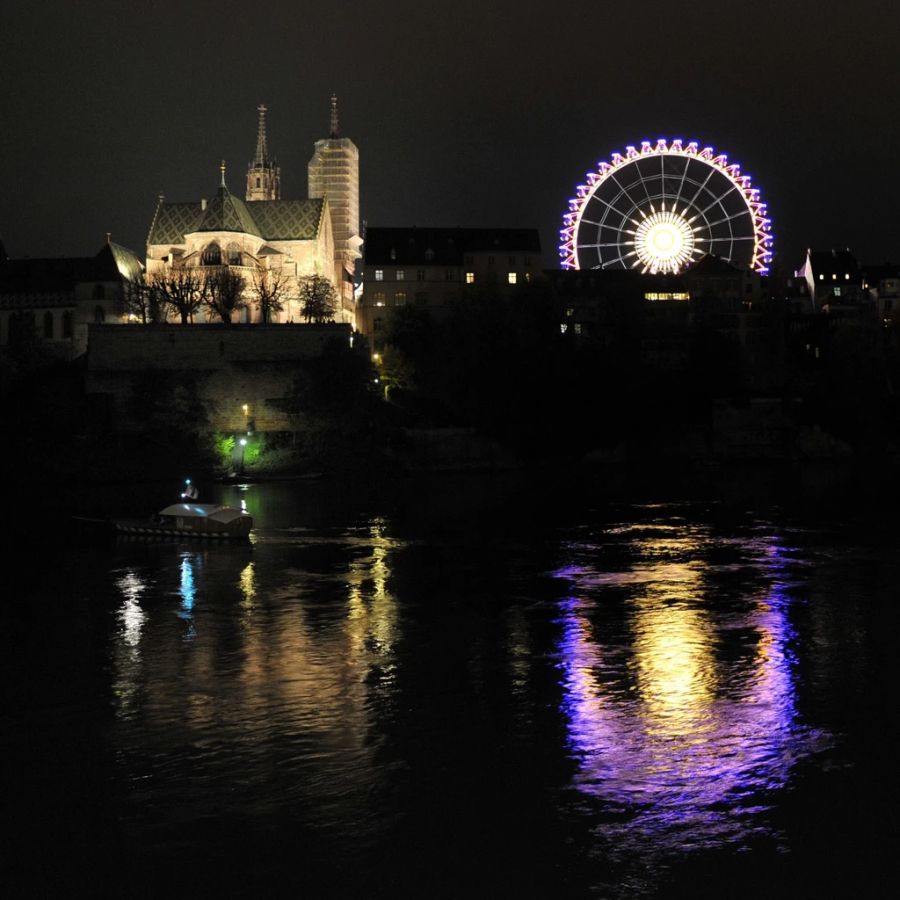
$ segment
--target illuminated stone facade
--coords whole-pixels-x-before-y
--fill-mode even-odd
[[[266,106],[260,106],[255,154],[247,169],[245,200],[231,194],[226,185],[224,162],[220,186],[212,199],[173,204],[161,197],[148,235],[146,259],[147,278],[171,269],[227,266],[240,272],[248,286],[248,294],[260,272],[276,272],[288,277],[284,308],[270,317],[272,323],[300,322],[302,314],[298,293],[301,280],[316,275],[327,278],[339,296],[334,320],[351,324],[356,320],[353,278],[361,240],[359,236],[359,153],[353,142],[338,135],[336,99],[332,98],[331,132],[328,138],[317,142],[308,169],[309,199],[286,200],[281,198],[281,170],[269,153],[266,129]],[[250,301],[240,312],[241,322],[259,321],[260,314]],[[208,321],[203,311],[193,316],[196,322]]]

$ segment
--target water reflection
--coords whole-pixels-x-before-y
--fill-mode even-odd
[[[145,611],[136,605],[143,583],[132,569],[119,582],[132,630],[124,629],[116,655],[116,696],[123,764],[135,784],[155,783],[162,809],[176,804],[186,817],[214,815],[218,807],[245,807],[256,815],[265,810],[315,808],[321,828],[348,815],[372,780],[373,720],[393,696],[399,628],[396,600],[390,589],[391,566],[398,544],[385,517],[369,517],[330,535],[267,531],[253,547],[153,548],[144,551],[155,579]],[[232,785],[229,792],[211,797],[201,786],[211,778]],[[243,761],[238,778],[233,761],[238,751]],[[141,656],[124,652],[140,641]],[[194,778],[195,769],[204,773],[203,783]]]
[[[611,840],[607,853],[641,853],[643,844],[663,853],[747,840],[752,834],[767,830],[763,814],[771,792],[785,786],[795,758],[809,748],[809,734],[798,721],[790,646],[793,638],[787,590],[789,556],[774,533],[718,542],[708,529],[663,519],[648,526],[632,524],[615,529],[595,545],[578,544],[571,547],[572,563],[555,574],[571,583],[571,595],[562,605],[561,667],[570,744],[578,763],[577,789],[602,803],[606,817],[599,833]],[[601,563],[610,550],[626,563],[610,572]]]
[[[195,555],[189,552],[182,553],[180,569],[181,576],[180,583],[181,608],[179,615],[187,624],[187,629],[184,636],[186,640],[190,640],[197,636],[193,618],[196,590],[194,571]]]

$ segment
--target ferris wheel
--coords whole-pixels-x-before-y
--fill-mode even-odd
[[[772,238],[765,204],[741,168],[708,146],[700,150],[699,143],[660,139],[656,144],[642,142],[639,148],[628,146],[624,154],[614,153],[609,162],[601,162],[596,172],[587,173],[587,183],[578,187],[565,215],[560,252],[563,268],[588,269],[636,268],[646,273],[677,273],[706,254],[718,256],[732,264],[766,274],[772,255]]]

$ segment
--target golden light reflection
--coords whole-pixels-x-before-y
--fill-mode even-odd
[[[256,596],[256,580],[254,562],[250,561],[241,572],[240,577],[240,586],[242,594],[242,606],[249,610],[252,606]]]
[[[381,517],[374,517],[369,524],[369,538],[372,548],[371,557],[354,560],[350,570],[348,598],[349,607],[348,620],[350,624],[348,631],[353,651],[357,653],[365,649],[367,643],[382,653],[390,652],[395,644],[397,615],[396,602],[387,589],[387,582],[390,575],[389,556],[396,543],[387,536],[387,521]]]
[[[708,610],[701,609],[696,602],[702,589],[701,579],[702,569],[698,562],[649,565],[641,569],[646,581],[645,589],[635,602],[633,617],[635,667],[639,694],[644,704],[649,728],[671,736],[691,733],[707,716],[708,707],[714,700],[716,677]],[[681,541],[680,551],[690,553],[696,551],[689,540]],[[673,549],[672,541],[667,541],[667,552]]]
[[[773,535],[732,540],[725,553],[733,563],[714,563],[730,542],[676,523],[648,528],[643,524],[618,528],[613,539],[573,546],[573,563],[555,573],[571,583],[573,594],[561,603],[563,629],[560,640],[565,712],[571,745],[579,766],[578,788],[628,815],[628,826],[609,825],[618,841],[631,840],[635,851],[651,836],[656,847],[670,845],[677,852],[688,840],[694,845],[741,837],[756,827],[740,798],[784,785],[794,761],[815,738],[798,725],[789,646],[792,637],[784,579],[786,555]],[[616,571],[597,564],[607,542],[614,546],[616,559],[627,558],[629,565]],[[604,617],[605,627],[596,626],[597,610],[607,606],[624,611],[624,619]],[[732,657],[717,652],[719,642],[730,644]],[[722,596],[711,587],[722,583]]]

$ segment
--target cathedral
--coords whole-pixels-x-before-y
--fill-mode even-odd
[[[354,277],[362,243],[359,224],[359,150],[349,138],[341,137],[336,97],[332,95],[329,137],[315,142],[314,154],[308,165],[308,199],[281,199],[281,169],[268,150],[266,106],[260,105],[255,155],[247,170],[244,200],[234,195],[227,188],[225,162],[220,169],[220,182],[214,197],[192,202],[169,202],[160,196],[147,239],[146,276],[172,269],[200,267],[237,267],[249,286],[260,272],[277,272],[293,283],[313,275],[325,276],[333,284],[339,299],[336,321],[355,323]],[[272,321],[301,321],[298,301],[292,296]],[[243,309],[244,322],[254,319],[250,308]]]

